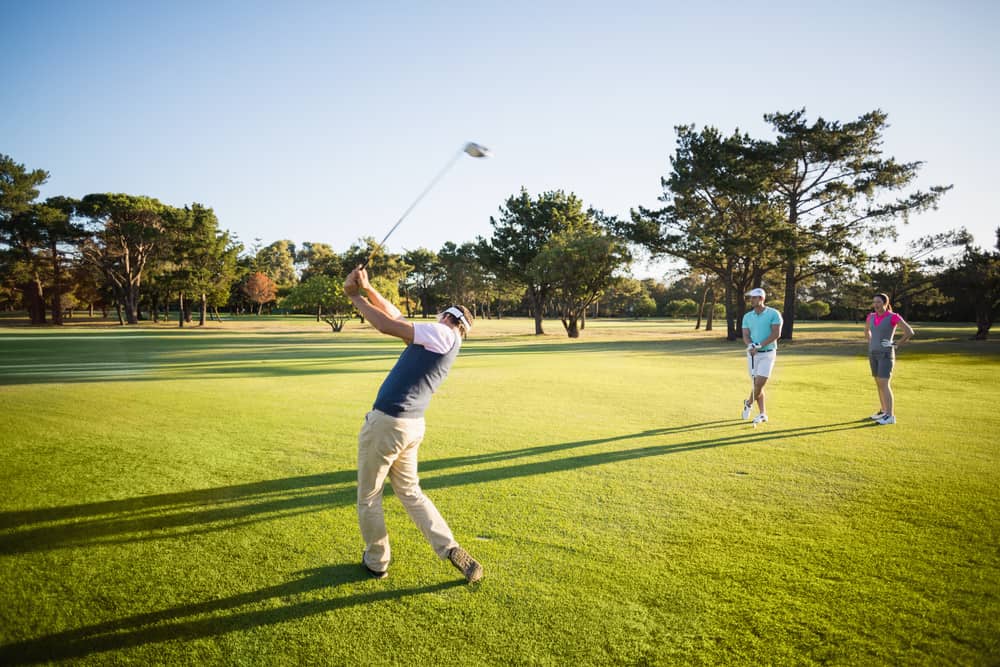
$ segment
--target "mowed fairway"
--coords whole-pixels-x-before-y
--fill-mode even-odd
[[[916,325],[919,342],[900,351],[895,380],[898,426],[877,428],[866,418],[878,407],[859,325],[797,323],[795,343],[783,345],[768,399],[771,422],[755,430],[737,417],[748,386],[741,346],[672,321],[590,321],[579,341],[569,341],[555,321],[537,338],[529,320],[480,321],[431,407],[421,458],[422,484],[447,519],[460,542],[483,563],[487,576],[473,588],[435,556],[394,497],[385,502],[394,558],[388,580],[362,577],[354,503],[356,431],[401,346],[354,322],[340,335],[308,319],[228,323],[205,330],[139,327],[0,328],[0,665],[64,661],[85,664],[567,665],[657,664],[999,664],[1000,658],[1000,344],[967,342],[968,327]]]

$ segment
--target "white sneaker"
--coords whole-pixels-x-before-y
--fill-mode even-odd
[[[881,419],[876,420],[876,424],[881,425],[894,425],[896,422],[894,415],[884,415]]]
[[[767,415],[762,413],[753,419],[752,424],[755,426],[759,424],[764,423],[768,421]]]
[[[886,416],[884,412],[880,408],[880,410],[870,416],[870,417],[873,421],[877,421],[885,416]]]
[[[752,403],[748,400],[744,400],[743,405],[742,415],[742,419],[745,420],[749,418],[751,411],[752,407]]]

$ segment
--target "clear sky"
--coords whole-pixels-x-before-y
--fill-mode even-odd
[[[809,116],[847,122],[876,107],[890,113],[884,151],[902,161],[925,161],[917,186],[955,184],[938,211],[915,216],[903,231],[904,240],[958,226],[968,227],[981,245],[994,245],[995,161],[1000,150],[1000,3],[990,1],[692,2],[303,2],[218,1],[66,2],[0,0],[0,152],[51,175],[42,197],[112,191],[151,196],[178,207],[195,201],[213,207],[221,223],[249,246],[254,239],[326,242],[341,251],[363,235],[380,239],[450,157],[467,141],[478,141],[496,152],[492,161],[463,158],[386,244],[393,251],[469,241],[490,234],[489,217],[523,185],[533,194],[562,188],[610,214],[626,216],[632,206],[655,206],[675,143],[674,125],[692,123],[768,136],[763,113],[806,107]]]

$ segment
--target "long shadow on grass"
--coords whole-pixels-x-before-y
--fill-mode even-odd
[[[603,452],[501,467],[497,467],[421,478],[421,486],[427,489],[442,488],[521,477],[570,471],[593,466],[717,447],[761,443],[871,427],[871,423],[852,421],[774,431],[754,430],[732,436],[700,439],[685,442]],[[546,446],[537,449],[548,450],[635,438],[654,437],[674,429],[655,429],[634,434],[597,440]]]
[[[0,385],[33,384],[52,382],[67,383],[143,381],[170,379],[297,376],[353,372],[383,372],[398,356],[403,344],[355,337],[330,337],[313,334],[297,335],[279,334],[211,334],[207,332],[174,335],[161,332],[147,335],[123,333],[119,334],[91,334],[81,333],[65,336],[12,337],[0,335]],[[371,363],[383,370],[367,368]]]
[[[333,473],[297,477],[201,490],[71,506],[0,513],[0,555],[84,546],[107,545],[180,537],[225,530],[353,504],[356,500],[355,471],[347,470]],[[761,443],[869,427],[870,423],[846,422],[779,430],[742,430],[736,435],[699,438],[683,442],[600,452],[500,466],[495,463],[633,439],[666,436],[740,424],[739,419],[646,430],[624,435],[537,446],[502,452],[425,461],[422,465],[422,487],[436,489],[577,470],[583,468],[716,447]],[[434,474],[452,468],[475,468],[452,473]]]
[[[187,641],[288,622],[349,607],[400,599],[407,596],[428,594],[464,585],[464,580],[456,580],[425,586],[391,590],[381,589],[368,593],[337,596],[337,587],[355,583],[367,578],[358,564],[344,564],[313,569],[298,573],[303,576],[288,582],[216,600],[205,601],[137,615],[0,646],[0,664],[13,665],[82,658],[97,653],[122,650],[147,644],[171,641]],[[308,598],[297,602],[288,603],[288,598]]]

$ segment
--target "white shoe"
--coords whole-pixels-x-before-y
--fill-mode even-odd
[[[768,421],[767,415],[762,413],[753,419],[752,424],[755,426],[759,424],[764,423]]]
[[[896,422],[894,415],[884,415],[881,419],[876,420],[876,424],[881,425],[894,425]]]
[[[870,416],[870,417],[873,421],[877,421],[885,416],[886,416],[884,412],[880,408],[880,410]]]
[[[745,420],[749,418],[752,407],[752,403],[748,400],[744,400],[743,405],[742,415],[742,419]]]

